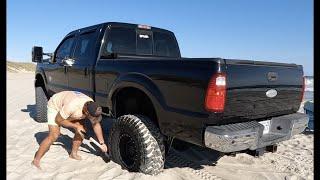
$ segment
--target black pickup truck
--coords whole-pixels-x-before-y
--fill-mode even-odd
[[[88,27],[73,31],[66,35],[53,53],[43,53],[42,47],[34,46],[32,50],[32,62],[38,62],[35,75],[35,84],[37,120],[41,122],[46,121],[46,101],[55,93],[67,90],[80,91],[91,97],[102,106],[106,115],[116,119],[109,133],[108,142],[112,159],[124,167],[132,171],[138,171],[149,174],[157,174],[163,169],[166,151],[174,139],[227,153],[245,150],[255,150],[273,146],[278,142],[290,139],[294,135],[300,133],[307,127],[308,119],[306,115],[297,113],[303,97],[304,89],[303,69],[302,65],[245,60],[235,60],[219,58],[185,58],[181,57],[177,41],[173,32],[167,30],[144,25],[110,22]],[[43,55],[49,55],[50,59],[43,59]]]

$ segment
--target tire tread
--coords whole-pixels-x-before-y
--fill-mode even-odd
[[[119,153],[119,148],[116,143],[120,141],[116,140],[120,136],[119,132],[121,128],[128,128],[132,130],[132,132],[136,134],[138,138],[138,143],[140,143],[140,147],[144,147],[139,150],[141,155],[140,160],[140,164],[139,171],[146,174],[153,175],[159,174],[163,170],[164,166],[165,156],[165,147],[163,143],[163,137],[158,128],[148,117],[141,115],[123,115],[117,119],[113,125],[110,131],[108,143],[111,148],[111,157],[115,162],[120,164],[120,165],[124,166],[121,160]]]
[[[35,88],[36,104],[36,118],[35,116],[36,121],[41,123],[43,122],[47,122],[47,104],[48,100],[44,91],[42,87],[37,87]]]

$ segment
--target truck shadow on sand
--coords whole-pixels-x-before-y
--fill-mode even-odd
[[[224,153],[223,153],[213,150],[195,145],[191,144],[188,144],[187,147],[183,147],[183,149],[177,148],[178,147],[173,147],[169,152],[166,157],[165,168],[166,169],[177,167],[182,168],[191,168],[194,170],[199,170],[204,168],[204,166],[215,166],[220,158],[224,156]]]
[[[73,138],[68,135],[64,134],[60,134],[60,135],[56,141],[51,145],[54,146],[60,146],[64,148],[68,153],[70,155],[72,147],[72,140]],[[79,150],[80,151],[92,154],[96,156],[100,156],[106,163],[111,161],[104,156],[103,156],[101,151],[97,150],[99,147],[92,143],[90,143],[94,148],[94,149],[86,144],[84,143],[82,143],[80,147],[84,148]],[[49,132],[47,131],[43,131],[45,132],[38,132],[34,135],[39,145],[40,145],[43,140],[47,137]]]
[[[36,116],[36,105],[35,104],[33,105],[27,105],[27,108],[25,109],[21,109],[22,112],[28,112],[30,117],[35,121],[37,120],[35,120]]]
[[[200,170],[204,168],[204,166],[216,166],[217,161],[224,155],[216,151],[196,146],[191,145],[190,147],[185,150],[177,150],[172,148],[167,156],[166,155],[165,169],[176,168],[176,167],[181,168],[190,168],[194,170]],[[73,138],[66,134],[61,134],[57,140],[53,144],[53,146],[60,146],[64,148],[70,155],[72,146],[72,140]],[[98,156],[100,156],[104,161],[106,163],[110,162],[110,159],[104,157],[98,147],[94,143],[90,143],[92,147],[91,147],[84,143],[82,143],[81,146],[83,149],[78,150],[80,151]],[[40,145],[43,140],[48,136],[48,130],[43,132],[38,132],[34,135],[39,145]]]
[[[303,134],[308,135],[314,135],[314,131],[306,130],[303,132]]]

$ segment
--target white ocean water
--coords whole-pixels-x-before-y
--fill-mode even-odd
[[[305,81],[305,89],[304,100],[313,100],[314,98],[314,81],[313,76],[306,76]]]
[[[305,91],[304,98],[304,100],[309,101],[309,100],[313,100],[314,99],[313,94],[315,92],[311,91]]]
[[[305,91],[313,91],[314,84],[314,80],[312,76],[306,76],[305,81]]]

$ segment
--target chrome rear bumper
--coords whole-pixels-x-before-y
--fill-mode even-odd
[[[280,142],[289,139],[294,135],[298,134],[304,131],[307,126],[308,122],[308,118],[307,114],[297,113],[287,115],[271,118],[270,130],[268,134],[263,134],[264,126],[256,121],[246,122],[226,125],[216,126],[209,126],[205,129],[204,138],[204,142],[206,147],[222,152],[234,152],[248,149],[253,150]]]

